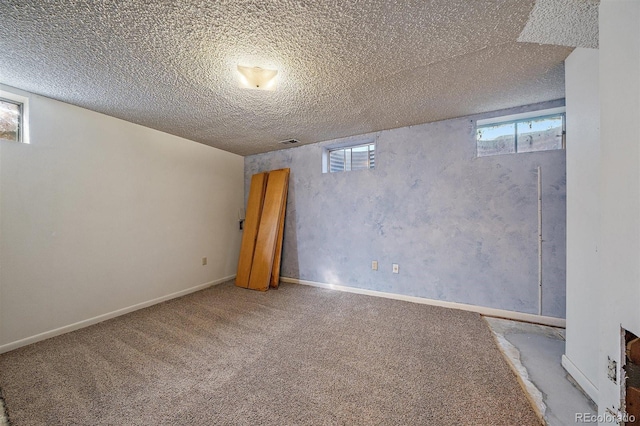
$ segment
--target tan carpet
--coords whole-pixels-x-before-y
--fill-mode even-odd
[[[485,322],[477,314],[284,283],[279,290],[263,293],[242,289],[228,283],[0,355],[0,383],[12,425],[366,425],[370,424],[393,425],[540,425],[524,394],[497,347]]]

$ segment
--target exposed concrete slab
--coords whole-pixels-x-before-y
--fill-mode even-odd
[[[0,398],[0,426],[8,426],[10,425],[7,417],[5,409],[4,402],[2,398]]]
[[[561,365],[561,358],[565,347],[564,330],[551,327],[493,318],[485,318],[496,336],[501,348],[514,367],[525,387],[547,424],[551,426],[575,424],[576,413],[584,413],[597,414],[597,409],[595,405],[574,382]],[[541,393],[542,401],[538,401]]]

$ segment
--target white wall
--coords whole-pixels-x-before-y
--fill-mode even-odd
[[[243,205],[243,157],[50,99],[1,87],[30,97],[31,145],[0,141],[0,352],[107,316],[116,311],[146,304],[234,276],[241,234],[238,228],[237,212]],[[202,266],[201,257],[208,257],[208,266]]]
[[[599,284],[598,251],[600,163],[600,118],[599,79],[599,50],[578,48],[565,61],[566,109],[567,146],[566,150],[567,170],[567,268],[566,351],[562,361],[565,367],[595,402],[597,398],[598,360],[597,352],[599,332],[598,299]]]
[[[600,71],[601,125],[601,193],[600,263],[601,267],[599,303],[600,309],[600,350],[598,357],[599,391],[600,395],[598,403],[600,414],[604,414],[606,410],[616,411],[620,405],[620,386],[607,379],[606,374],[607,357],[615,359],[620,367],[621,355],[621,345],[620,330],[621,326],[640,336],[640,0],[602,0],[600,8]]]

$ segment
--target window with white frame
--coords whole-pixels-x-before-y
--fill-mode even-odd
[[[28,98],[5,91],[0,90],[0,141],[4,141],[28,143]]]
[[[375,142],[368,142],[368,143],[328,148],[324,150],[323,167],[323,173],[333,173],[338,172],[371,169],[375,167]]]
[[[492,119],[478,120],[476,130],[477,153],[478,157],[495,155],[564,149],[565,131],[565,107],[556,108],[493,118]]]

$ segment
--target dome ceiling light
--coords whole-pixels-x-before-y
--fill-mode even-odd
[[[276,77],[279,71],[255,67],[247,67],[238,65],[237,68],[240,75],[239,84],[241,88],[272,91],[276,89]]]

